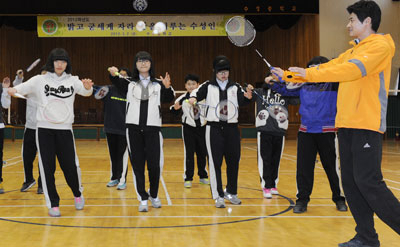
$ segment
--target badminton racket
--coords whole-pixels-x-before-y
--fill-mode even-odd
[[[42,108],[43,115],[46,120],[51,123],[58,124],[64,123],[69,117],[71,113],[68,106],[66,102],[60,99],[54,98],[48,100],[46,104],[43,104],[33,100],[33,101],[38,107]],[[15,93],[14,96],[19,98],[26,99],[28,99],[26,97],[18,93]]]
[[[230,41],[230,42],[236,46],[241,47],[249,46],[254,40],[256,36],[256,31],[253,25],[250,21],[245,18],[241,16],[234,16],[227,21],[225,25],[225,30]],[[273,67],[257,49],[254,49],[257,53],[262,59],[266,64],[270,71]],[[281,82],[281,78],[280,79]]]
[[[189,115],[195,120],[199,119],[201,115],[203,118],[211,117],[210,114],[215,114],[216,117],[221,121],[228,121],[232,119],[237,116],[238,112],[238,107],[232,102],[228,100],[223,100],[218,103],[218,104],[214,106],[207,104],[199,102],[197,102],[193,105],[191,110],[189,111]]]
[[[33,68],[37,66],[41,60],[39,57],[38,59],[37,59],[29,66],[28,67],[26,70],[28,72],[30,72]]]
[[[107,95],[109,91],[109,87],[107,86],[93,86],[94,92],[93,94],[96,100],[97,98],[98,100],[102,99]]]

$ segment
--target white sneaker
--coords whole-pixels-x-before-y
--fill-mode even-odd
[[[159,198],[157,197],[158,198],[153,198],[150,196],[149,195],[149,200],[151,201],[153,209],[154,208],[161,208],[161,202]]]
[[[263,196],[268,199],[271,199],[272,197],[271,189],[263,188]]]
[[[224,194],[224,198],[228,200],[233,204],[235,205],[239,205],[241,204],[241,200],[236,196],[238,195],[234,195],[229,193],[225,191]]]
[[[277,189],[278,188],[271,188],[271,194],[274,195],[278,195],[279,193]]]
[[[140,201],[140,202],[138,210],[140,212],[148,212],[148,201],[146,200],[142,200],[144,201]]]
[[[215,204],[216,208],[225,208],[225,204],[224,199],[225,198],[219,197],[215,200]]]
[[[49,208],[48,214],[50,215],[48,216],[55,217],[60,217],[61,215],[59,208],[60,207],[51,207],[53,208]]]

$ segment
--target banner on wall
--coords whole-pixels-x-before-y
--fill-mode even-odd
[[[211,16],[37,16],[37,31],[39,37],[160,37],[205,36],[226,36],[225,27],[226,21],[233,16],[209,15]],[[153,34],[154,25],[158,22],[163,22],[167,28],[164,32],[157,34]],[[136,29],[136,25],[140,20],[146,23],[146,29],[142,31]]]

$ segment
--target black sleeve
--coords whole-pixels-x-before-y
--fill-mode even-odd
[[[207,97],[208,89],[208,84],[206,81],[205,83],[201,84],[198,88],[195,94],[195,97],[197,101],[200,101],[206,98]]]
[[[175,97],[175,93],[172,87],[166,88],[162,82],[159,82],[161,86],[161,102],[164,103],[170,103]]]
[[[128,89],[128,84],[130,83],[126,80],[117,76],[113,76],[109,75],[110,80],[115,87],[117,88],[119,93],[123,96],[126,97]]]

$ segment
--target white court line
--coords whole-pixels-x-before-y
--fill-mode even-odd
[[[19,158],[22,158],[22,156],[18,156],[5,160],[6,162],[12,160]]]
[[[384,151],[381,153],[386,154],[391,154],[396,155],[400,155],[400,153],[396,152],[392,152]]]
[[[172,201],[171,200],[165,184],[165,182],[162,175],[161,174],[160,179],[162,184],[165,192],[168,205],[170,206],[172,205]]]
[[[3,166],[3,168],[7,167],[12,166],[21,162],[22,162],[22,158],[21,160],[10,163],[7,163],[7,164]]]
[[[388,188],[400,191],[400,189],[398,188],[396,188],[391,186],[387,186]]]
[[[400,182],[395,181],[388,179],[385,178],[384,180],[387,181],[398,184],[400,184]]]
[[[248,204],[244,205],[227,205],[227,208],[232,207],[232,208],[251,207],[288,207],[291,205],[285,204],[278,204],[270,205],[272,204],[267,205],[261,204]],[[91,205],[85,204],[85,207],[136,207],[139,205],[137,204],[93,204]],[[162,207],[209,207],[213,208],[216,204],[173,204],[175,205],[165,206]],[[19,208],[42,207],[46,207],[45,203],[42,205],[0,205],[0,208]],[[331,203],[333,204],[308,204],[308,207],[330,207],[335,208],[335,204]],[[60,207],[76,207],[73,205],[60,205]],[[208,199],[211,200],[213,199]]]
[[[63,216],[60,218],[56,218],[48,216],[28,216],[4,217],[0,216],[0,218],[5,219],[53,219],[57,220],[62,219],[94,219],[99,218],[97,219],[110,218],[213,218],[251,218],[311,218],[309,219],[316,218],[354,218],[351,216],[295,216],[297,215],[289,216],[283,216],[279,215],[275,216],[259,215],[251,215],[247,216],[243,215],[238,216],[232,215],[217,216],[213,215],[209,216],[197,216],[199,215],[193,216],[188,215],[184,216]],[[379,217],[374,216],[375,219]]]

